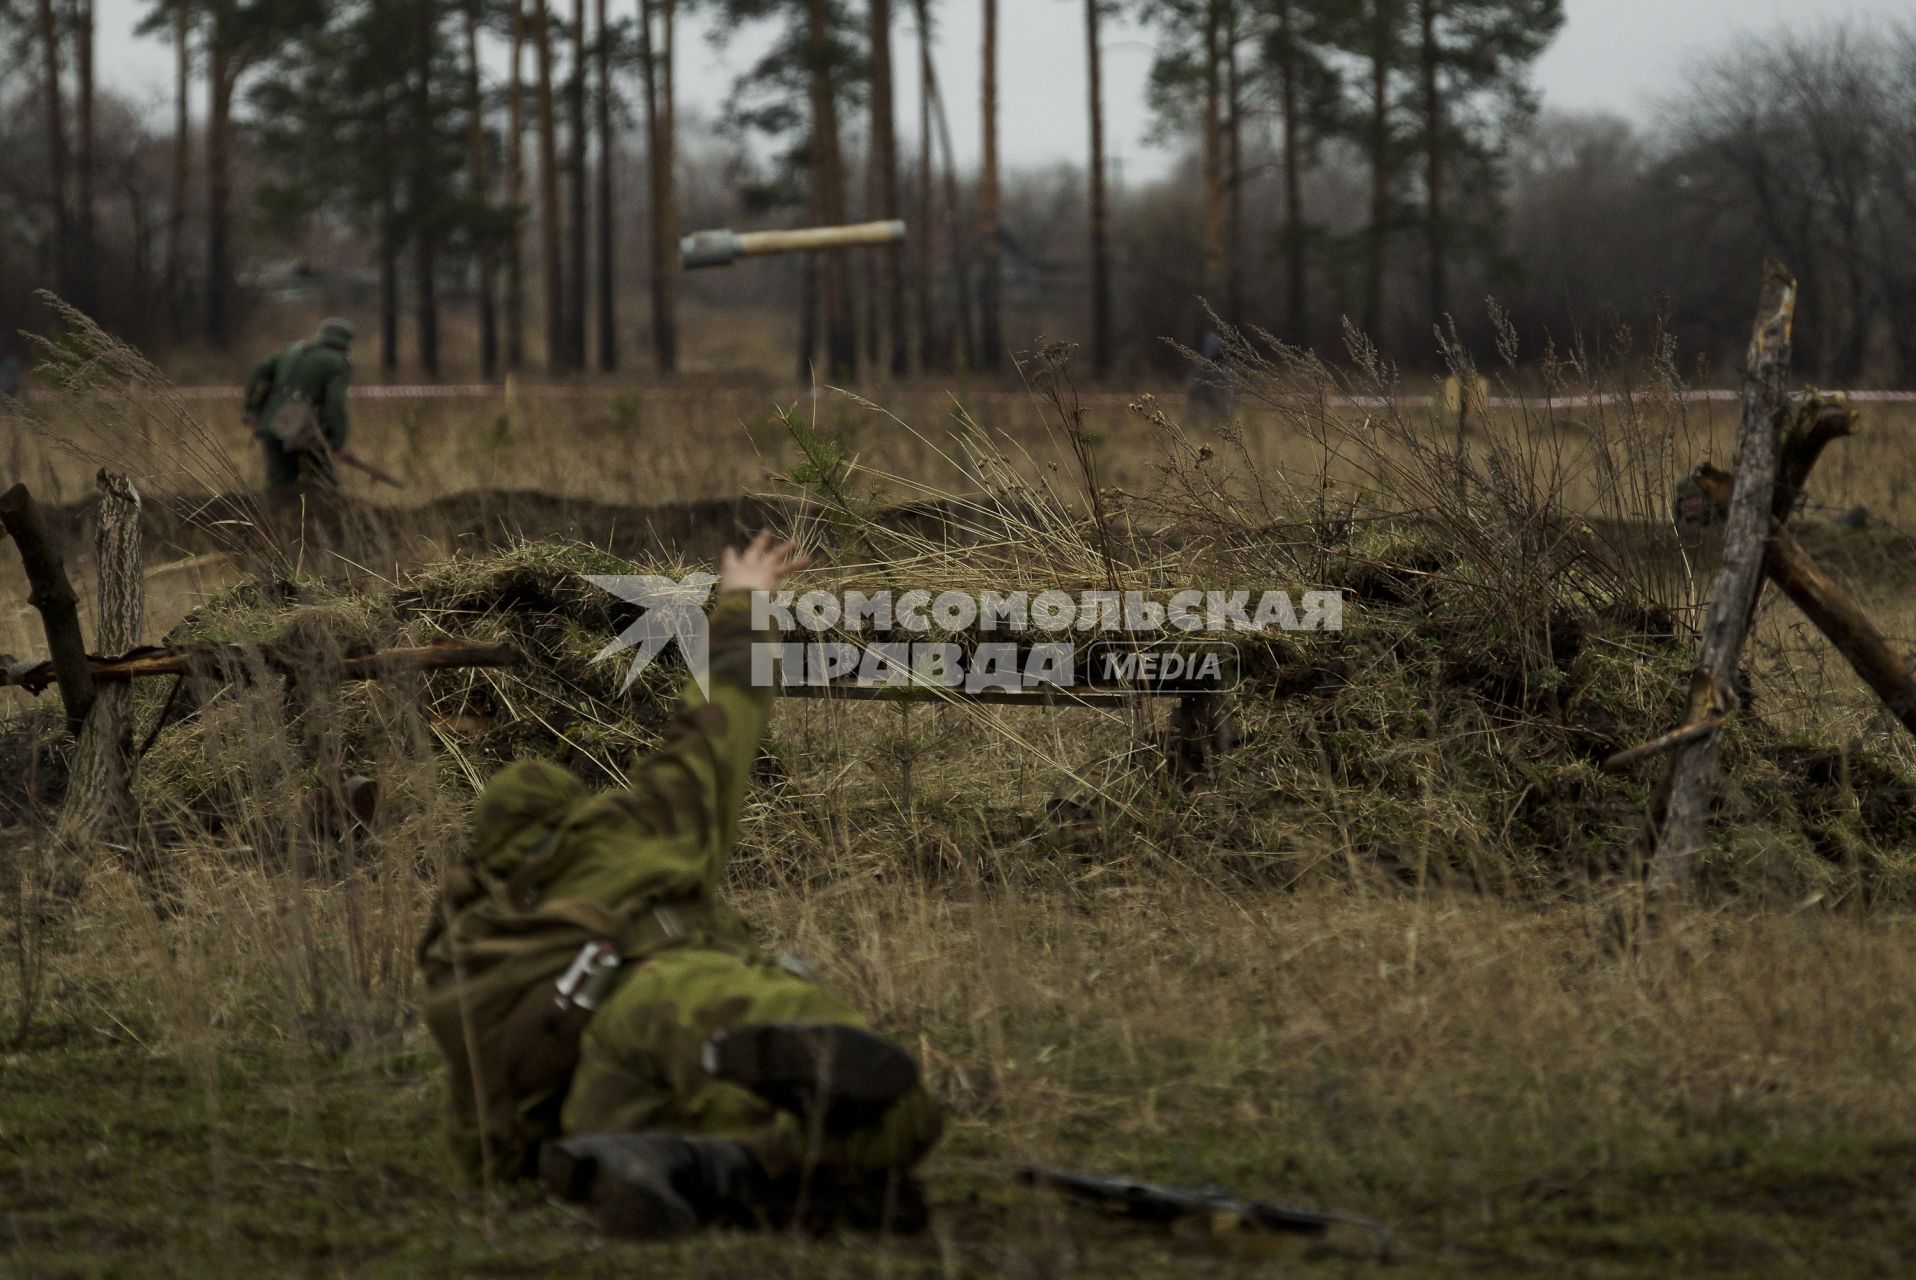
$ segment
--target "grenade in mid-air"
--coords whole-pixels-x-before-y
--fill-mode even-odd
[[[839,226],[739,233],[723,229],[694,232],[680,239],[681,266],[686,269],[729,265],[742,257],[894,244],[906,239],[906,223],[896,220]]]

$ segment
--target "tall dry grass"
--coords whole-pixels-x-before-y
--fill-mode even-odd
[[[1165,1274],[1266,1265],[1197,1243],[1143,1244],[1009,1191],[999,1176],[1015,1160],[1076,1163],[1334,1204],[1399,1223],[1414,1270],[1475,1272],[1573,1265],[1630,1273],[1896,1271],[1911,1259],[1888,1214],[1916,1146],[1916,1004],[1903,892],[1908,849],[1867,848],[1872,825],[1843,817],[1858,865],[1832,867],[1766,794],[1729,802],[1717,897],[1633,956],[1603,946],[1600,849],[1627,840],[1623,804],[1564,741],[1596,704],[1573,697],[1573,675],[1633,730],[1676,704],[1683,649],[1644,621],[1694,608],[1699,554],[1667,526],[1667,484],[1724,431],[1658,382],[1619,411],[1446,420],[1372,361],[1347,376],[1246,334],[1230,350],[1243,412],[1198,428],[1154,400],[1117,419],[1075,392],[1063,351],[1040,354],[1015,422],[959,404],[922,416],[829,392],[755,428],[749,463],[705,420],[671,437],[685,469],[663,480],[632,424],[533,417],[455,444],[446,419],[417,427],[430,484],[548,483],[585,496],[713,474],[715,490],[776,482],[805,501],[797,531],[823,548],[831,586],[1164,588],[1193,582],[1351,585],[1361,596],[1352,636],[1287,653],[1292,664],[1346,662],[1337,689],[1256,683],[1239,700],[1244,744],[1195,785],[1165,786],[1157,712],[781,703],[731,887],[772,946],[795,949],[919,1051],[955,1114],[951,1139],[929,1169],[948,1224],[928,1242],[870,1248],[727,1239],[645,1260],[663,1274]],[[208,703],[156,742],[140,773],[141,824],[96,858],[84,896],[57,917],[13,892],[0,954],[10,1065],[47,1093],[0,1108],[0,1188],[29,1205],[0,1251],[30,1272],[163,1256],[180,1275],[254,1264],[344,1274],[630,1268],[554,1209],[451,1189],[434,1135],[431,1048],[415,1022],[411,944],[503,722],[535,727],[609,777],[656,709],[657,686],[609,726],[610,694],[567,666],[559,684],[492,675],[352,686],[312,698],[271,679]],[[400,609],[426,583],[473,584],[505,562],[491,549],[435,566],[331,566],[266,542],[308,593],[290,608],[232,595],[203,610],[201,626],[307,637],[314,668],[356,639],[506,624],[506,612]],[[164,492],[161,415],[134,397],[113,412],[147,416],[118,458]],[[1760,687],[1813,692],[1829,723],[1856,724],[1867,708],[1798,661]],[[147,1140],[122,1092],[151,1087],[154,1108],[189,1115],[195,1139]],[[378,777],[382,809],[368,830],[343,814],[348,780]],[[1777,790],[1776,738],[1731,756]],[[16,826],[0,857],[24,884],[38,847]],[[1875,778],[1907,779],[1885,735],[1889,760],[1846,792],[1859,815]],[[1326,407],[1334,389],[1382,396],[1385,408],[1355,415]],[[121,423],[50,421],[30,449]],[[1880,472],[1818,500],[1907,490]],[[1560,655],[1569,622],[1599,637],[1575,666]],[[939,524],[899,523],[899,505],[937,501]],[[1601,386],[1607,374],[1566,361],[1550,376]],[[69,1111],[44,1083],[62,1077],[84,1093]],[[95,1137],[90,1114],[123,1116],[121,1130]],[[1490,652],[1510,673],[1459,661]]]

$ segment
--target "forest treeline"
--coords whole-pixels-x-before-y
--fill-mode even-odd
[[[1467,345],[1492,343],[1489,297],[1539,346],[1635,334],[1720,366],[1741,347],[1754,262],[1773,252],[1799,272],[1805,294],[1801,365],[1823,383],[1916,379],[1916,25],[1811,26],[1728,44],[1669,86],[1648,129],[1608,116],[1539,112],[1531,68],[1563,24],[1562,0],[555,0],[149,0],[140,33],[173,49],[175,89],[169,112],[101,84],[94,0],[1,0],[0,332],[45,327],[33,291],[50,288],[140,344],[234,344],[252,307],[298,290],[367,318],[378,366],[435,378],[451,363],[494,378],[510,371],[677,370],[686,305],[773,308],[790,317],[794,365],[833,374],[996,371],[1038,334],[1077,339],[1100,374],[1176,364],[1166,339],[1197,345],[1217,315],[1338,356],[1353,325],[1395,360],[1429,365],[1448,316]],[[1087,120],[1080,162],[1004,172],[999,55],[1036,4],[1076,6],[1081,24],[1087,100],[1054,105]],[[828,224],[902,217],[912,232],[896,250],[815,255],[729,278],[680,276],[676,238],[691,227]],[[1101,57],[1116,19],[1141,24],[1155,49],[1148,87],[1154,127],[1183,157],[1166,179],[1127,183],[1109,156]],[[695,118],[681,107],[682,46],[694,22],[753,51],[717,119]],[[977,5],[984,38],[977,84],[941,76],[942,16]],[[975,165],[954,158],[950,120],[976,111],[983,152]]]

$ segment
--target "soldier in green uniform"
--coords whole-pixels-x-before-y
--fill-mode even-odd
[[[246,383],[243,420],[262,442],[268,491],[285,493],[304,483],[336,488],[339,479],[329,453],[345,448],[348,430],[347,398],[352,369],[348,353],[355,334],[352,326],[342,318],[325,319],[312,339],[296,343],[266,358],[254,370]]]
[[[469,1166],[505,1176],[537,1173],[555,1196],[592,1206],[603,1228],[640,1239],[676,1236],[703,1225],[833,1221],[909,1227],[923,1223],[923,1203],[909,1172],[939,1138],[943,1113],[919,1082],[916,1063],[798,965],[768,958],[720,893],[749,777],[767,723],[773,690],[752,685],[752,644],[776,638],[751,628],[751,591],[771,591],[809,561],[762,535],[742,553],[726,551],[709,624],[709,695],[690,681],[661,749],[634,765],[627,788],[593,794],[571,773],[545,762],[523,762],[498,773],[477,801],[470,861],[450,873],[420,952],[429,992],[424,1014],[449,1064],[453,1140]],[[588,939],[564,974],[522,998],[509,975],[542,948],[565,957],[581,936]],[[571,1040],[565,1026],[584,986],[599,986]]]

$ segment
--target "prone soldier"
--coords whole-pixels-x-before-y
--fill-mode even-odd
[[[554,1196],[590,1206],[608,1232],[646,1239],[677,1237],[707,1224],[847,1223],[909,1230],[924,1223],[924,1200],[910,1172],[941,1135],[942,1110],[920,1083],[916,1062],[800,968],[768,958],[720,893],[749,776],[768,720],[772,690],[751,683],[752,631],[750,591],[771,591],[810,561],[761,534],[743,553],[725,552],[709,629],[709,695],[690,681],[661,749],[635,764],[627,788],[592,794],[576,776],[547,762],[521,762],[497,774],[477,801],[469,862],[450,871],[419,953],[429,992],[424,1015],[448,1062],[454,1143],[470,1167],[503,1176],[539,1176]]]

